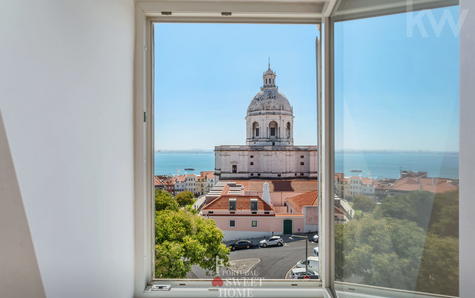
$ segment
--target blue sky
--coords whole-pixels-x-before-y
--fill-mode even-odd
[[[297,145],[316,145],[316,102],[315,38],[319,33],[314,25],[186,24],[157,24],[155,28],[155,148],[162,150],[188,150],[197,149],[212,150],[215,145],[245,144],[245,114],[248,105],[262,84],[262,73],[267,69],[267,58],[271,58],[271,67],[278,73],[277,82],[280,92],[287,96],[294,109],[295,121],[294,138]],[[426,21],[428,37],[423,37],[417,32],[410,38],[406,31],[406,14],[339,23],[336,26],[335,43],[336,47],[335,84],[336,116],[336,144],[338,149],[369,150],[409,150],[458,151],[458,40],[448,27],[438,36]],[[434,10],[434,17],[439,18],[443,10]],[[457,10],[451,7],[448,11],[456,15]]]

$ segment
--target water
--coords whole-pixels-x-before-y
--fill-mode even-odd
[[[214,152],[155,152],[155,175],[166,175],[189,174],[189,173],[198,174],[202,171],[207,171],[214,170]],[[193,171],[185,171],[186,168],[193,168]]]
[[[458,178],[458,161],[459,163],[458,153],[428,152],[348,152],[342,153],[340,152],[336,154],[335,167],[336,172],[344,172],[346,176],[357,176],[377,178],[399,178],[401,170],[421,171],[428,172],[428,176],[433,177]],[[362,172],[352,172],[352,170],[359,170]]]
[[[427,152],[361,152],[337,152],[335,168],[336,172],[344,172],[346,176],[358,176],[378,178],[398,178],[400,170],[426,171],[430,177],[458,178],[458,164],[459,158],[457,153]],[[155,175],[172,175],[190,173],[199,174],[200,171],[214,170],[214,152],[155,152]],[[195,170],[185,172],[184,168],[192,168]],[[357,170],[362,172],[352,172],[352,170]]]

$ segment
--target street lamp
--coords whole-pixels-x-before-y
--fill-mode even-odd
[[[295,235],[291,235],[289,238],[293,240],[293,238],[300,238],[305,239],[305,265],[306,273],[304,274],[308,274],[308,238],[307,236]]]

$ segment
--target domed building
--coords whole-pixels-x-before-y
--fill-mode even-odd
[[[260,91],[255,95],[248,107],[246,118],[246,145],[224,145],[215,147],[215,174],[222,179],[235,179],[270,178],[274,179],[305,178],[317,178],[317,146],[294,146],[293,131],[293,109],[287,98],[279,92],[276,82],[276,73],[271,70],[270,65],[263,75],[263,84]]]

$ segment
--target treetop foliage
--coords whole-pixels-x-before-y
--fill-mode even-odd
[[[373,212],[365,213],[360,218],[356,218],[345,224],[336,224],[335,237],[335,245],[336,273],[337,279],[346,281],[393,288],[458,296],[458,192],[438,194],[418,191],[409,193],[386,197],[379,206],[375,207]],[[355,198],[354,205],[359,199]]]

